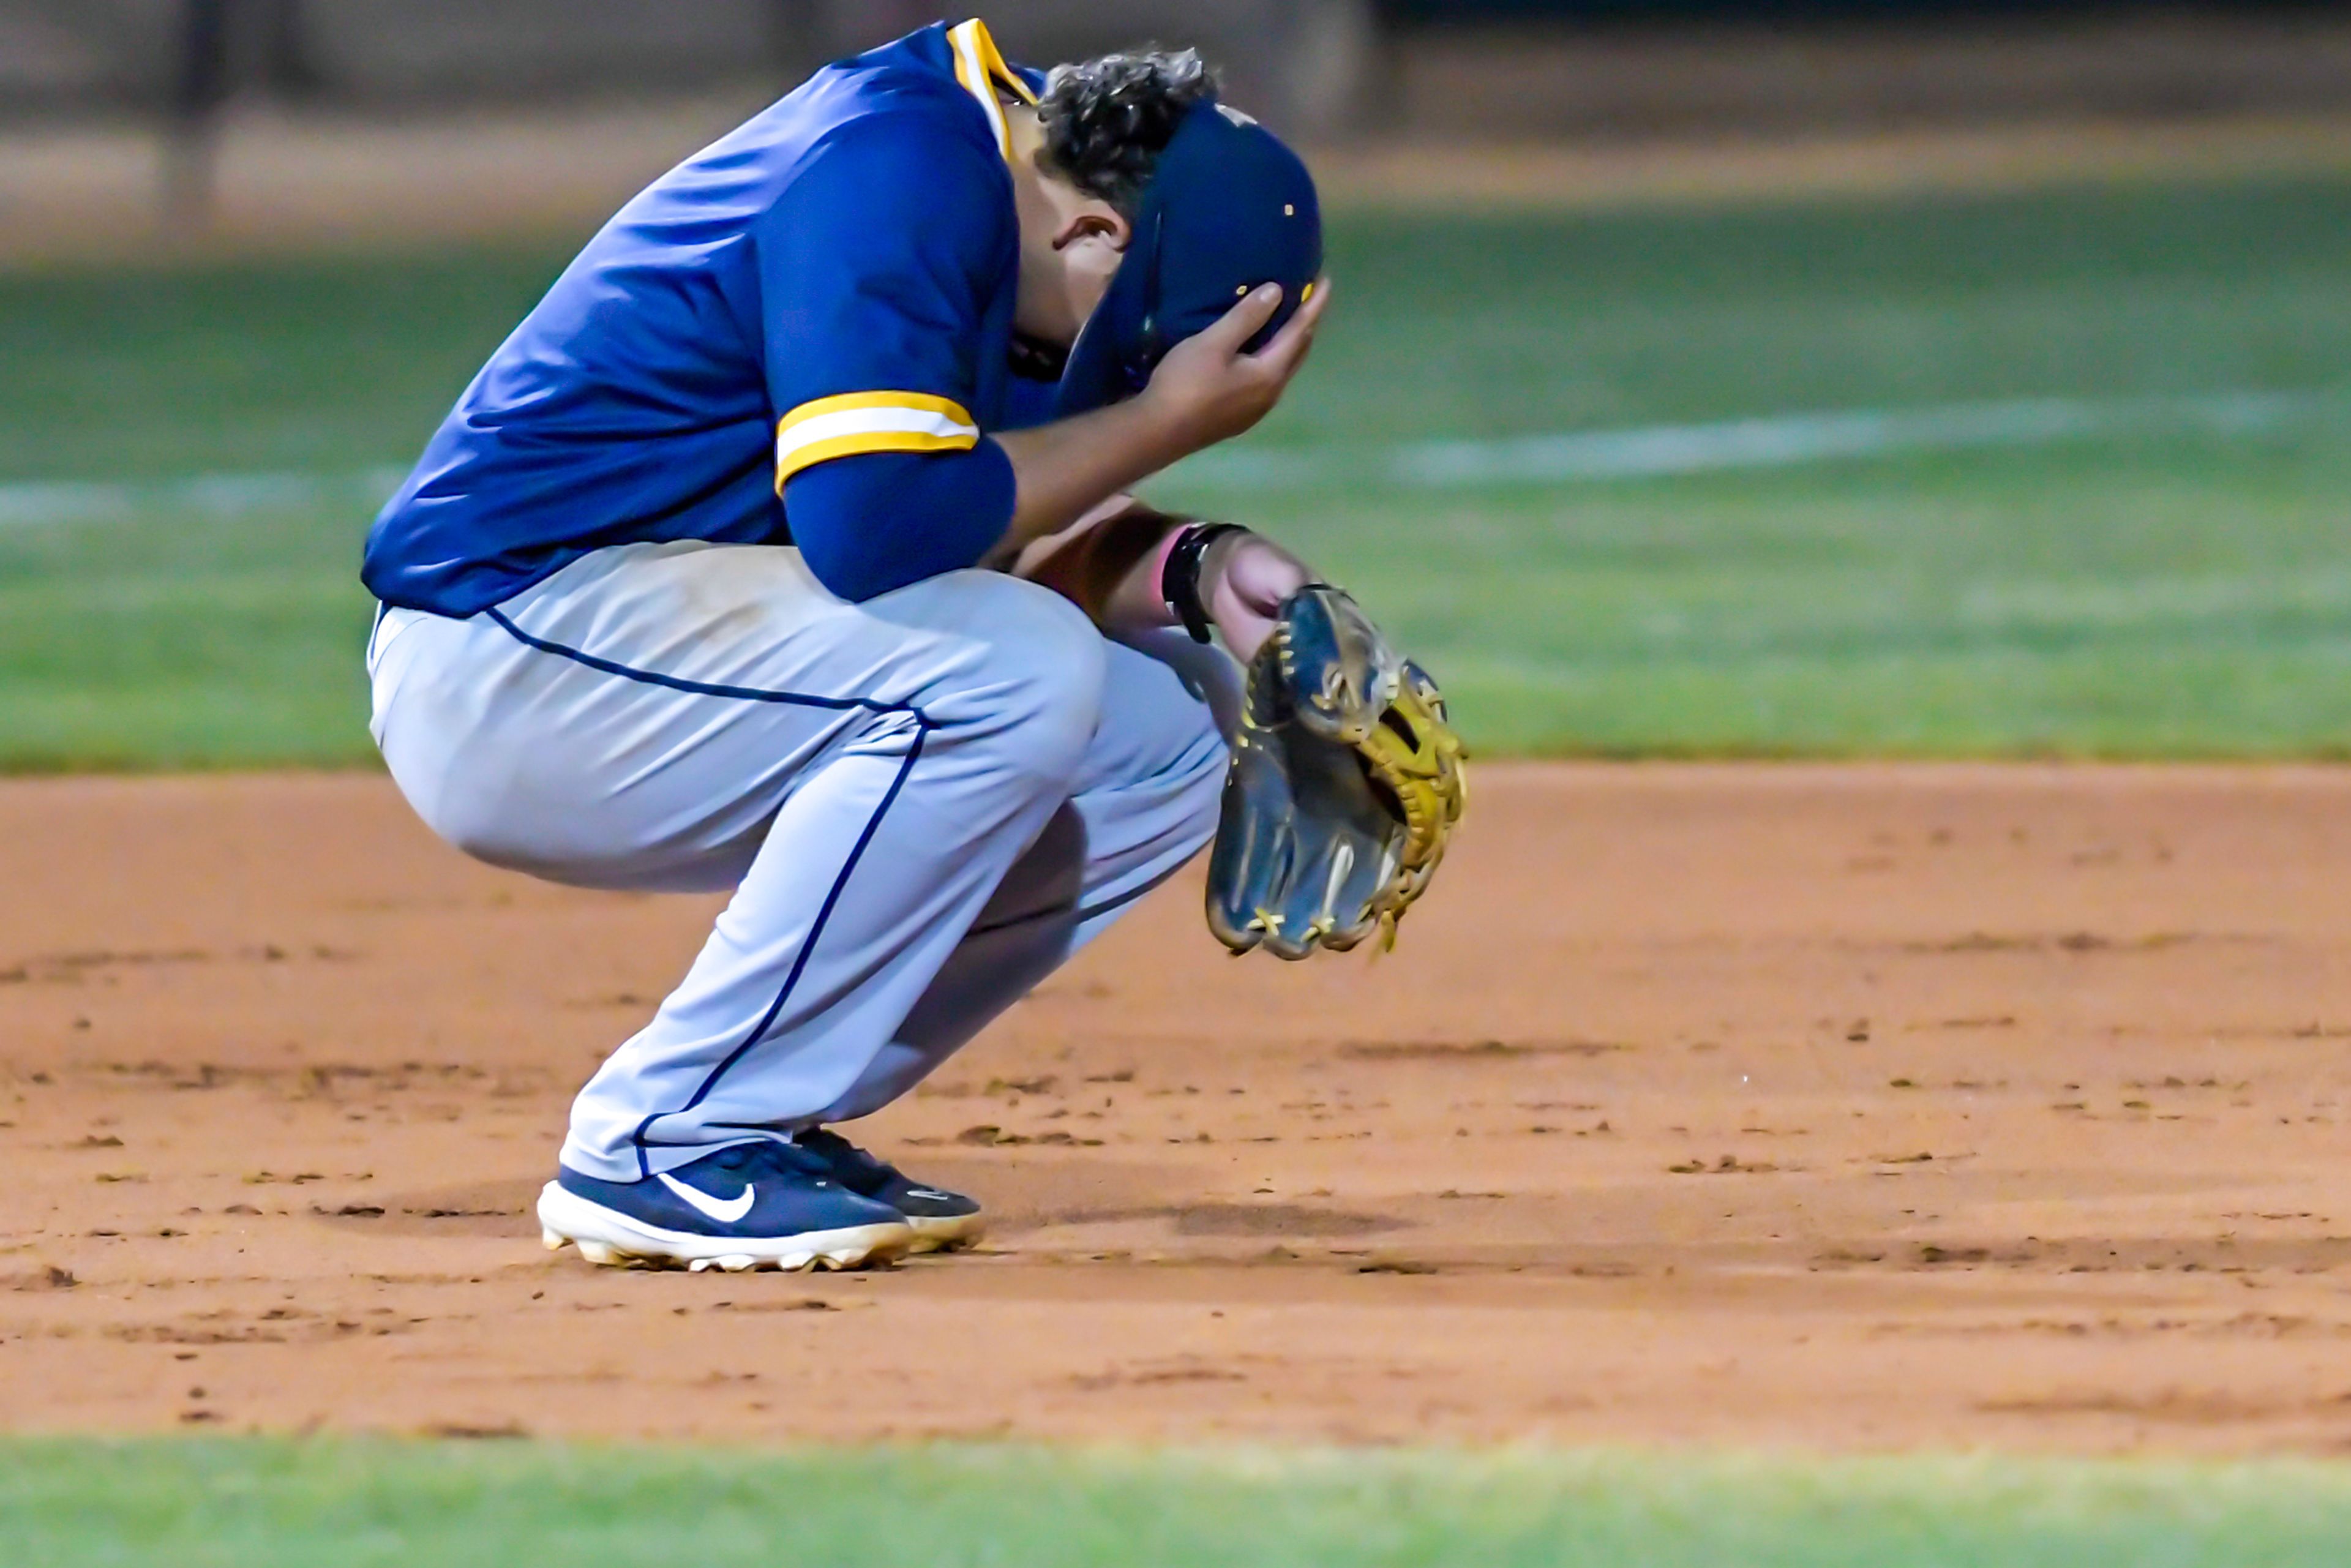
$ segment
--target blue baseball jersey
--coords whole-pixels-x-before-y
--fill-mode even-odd
[[[1040,79],[1007,65],[980,22],[935,26],[823,70],[771,108],[655,182],[606,225],[473,381],[370,531],[361,575],[384,601],[460,617],[494,605],[597,548],[643,541],[789,542],[782,491],[795,473],[855,455],[968,453],[995,431],[1037,421],[1052,389],[1011,376],[1018,233],[1000,93],[1032,103]]]

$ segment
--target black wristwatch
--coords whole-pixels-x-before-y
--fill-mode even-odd
[[[1164,600],[1195,642],[1205,644],[1210,641],[1210,624],[1199,593],[1199,577],[1203,559],[1209,546],[1227,534],[1249,531],[1236,524],[1218,522],[1194,522],[1184,527],[1165,559],[1159,588]]]

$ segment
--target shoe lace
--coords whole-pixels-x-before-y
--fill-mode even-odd
[[[713,1160],[719,1167],[744,1175],[747,1180],[756,1180],[759,1174],[823,1176],[830,1174],[829,1163],[808,1150],[789,1142],[777,1140],[740,1145],[724,1151]]]
[[[867,1180],[898,1179],[899,1174],[894,1167],[841,1135],[822,1128],[810,1128],[797,1134],[794,1140],[799,1149],[818,1158],[830,1167],[847,1167]]]

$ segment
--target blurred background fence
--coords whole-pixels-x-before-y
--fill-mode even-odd
[[[933,0],[0,0],[0,255],[116,252],[159,239],[461,233],[563,225],[597,212],[820,64],[936,18]],[[2168,127],[2351,117],[2351,6],[2272,0],[967,0],[1015,57],[1043,64],[1154,39],[1197,45],[1224,73],[1229,97],[1325,153],[1435,147],[1437,164],[1329,165],[1336,195],[1490,196],[1498,185],[1552,199],[1594,172],[1460,154],[1460,148],[1625,149],[1989,131],[2010,137],[2039,126]]]
[[[2032,113],[2283,111],[2351,104],[2351,64],[2337,5],[2247,0],[2130,5],[2069,0],[1001,0],[983,8],[1007,50],[1033,62],[1073,57],[1159,37],[1196,43],[1227,70],[1236,93],[1308,137],[1423,131],[1547,133]],[[819,64],[937,18],[934,0],[0,0],[0,114],[16,120],[195,111],[235,100],[381,112],[777,86]]]

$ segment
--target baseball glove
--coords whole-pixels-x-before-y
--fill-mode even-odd
[[[1249,667],[1242,721],[1234,745],[1208,874],[1207,921],[1214,935],[1237,955],[1260,946],[1284,959],[1303,959],[1318,947],[1349,950],[1376,932],[1392,946],[1396,924],[1428,884],[1466,803],[1465,753],[1432,679],[1395,652],[1351,597],[1318,583],[1302,589],[1281,606],[1276,630]]]

